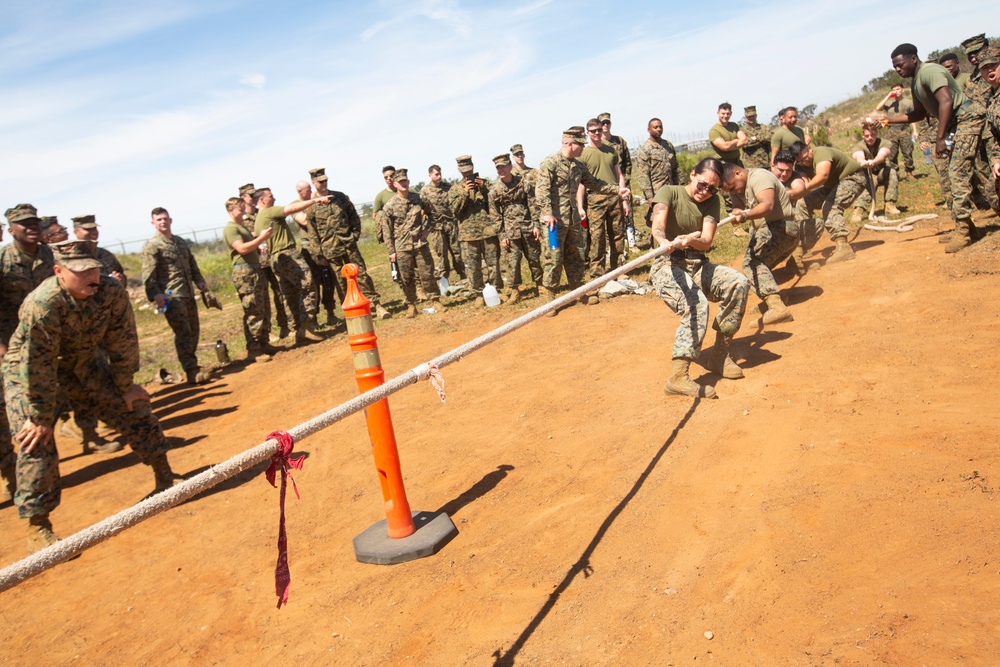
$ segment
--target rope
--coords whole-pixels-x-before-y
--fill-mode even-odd
[[[879,222],[884,224],[878,225],[868,223],[864,224],[864,228],[873,231],[889,231],[906,232],[914,229],[913,223],[922,220],[933,219],[939,217],[935,214],[921,214],[912,216],[900,221],[892,221],[883,216],[874,217],[869,219],[875,222]]]
[[[0,593],[102,542],[143,521],[167,510],[270,458],[279,451],[280,444],[275,438],[269,439],[176,485],[144,500],[0,570]],[[520,328],[554,310],[571,303],[588,292],[598,289],[619,276],[640,267],[675,248],[674,243],[653,250],[528,313],[352,399],[288,430],[288,434],[297,443],[422,379],[433,378],[434,372]],[[718,227],[733,221],[733,217],[728,217],[718,223]],[[438,394],[443,394],[443,385]]]

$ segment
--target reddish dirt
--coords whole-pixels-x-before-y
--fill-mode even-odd
[[[7,664],[188,664],[487,665],[491,664],[646,665],[1000,665],[1000,561],[994,497],[1000,480],[996,380],[1000,375],[997,234],[956,256],[944,256],[932,223],[908,234],[862,232],[856,262],[822,267],[828,243],[805,278],[783,275],[796,321],[762,331],[749,313],[734,347],[748,377],[716,384],[721,400],[699,402],[661,395],[676,318],[654,297],[626,297],[544,319],[445,369],[449,402],[442,406],[427,383],[408,388],[390,399],[412,508],[448,511],[461,533],[436,556],[393,567],[359,564],[354,558],[351,539],[384,516],[363,418],[357,415],[298,445],[310,455],[297,479],[303,498],[288,500],[292,599],[277,611],[273,585],[278,493],[263,480],[262,469],[162,514],[0,595],[0,659]],[[162,387],[154,404],[170,434],[187,439],[170,457],[176,471],[196,471],[256,444],[272,429],[290,427],[356,394],[350,357],[343,336],[195,388]],[[64,503],[53,516],[57,531],[66,535],[130,505],[151,489],[152,475],[129,451],[108,457],[74,457],[75,446],[64,444]],[[379,323],[383,359],[390,378],[512,317],[501,308],[476,317],[457,311],[416,321]],[[23,526],[8,503],[0,507],[0,559],[7,564],[25,555]]]

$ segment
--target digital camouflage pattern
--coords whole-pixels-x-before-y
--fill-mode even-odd
[[[39,244],[34,257],[23,254],[12,241],[0,251],[0,343],[6,345],[18,324],[18,311],[25,297],[45,280],[54,275],[54,257],[51,249],[47,246]]]
[[[620,259],[625,251],[625,220],[622,208],[621,197],[616,194],[588,193],[587,200],[588,236],[586,258],[588,275],[592,279],[603,275],[608,265],[608,259],[610,255],[610,269],[617,268]]]
[[[918,139],[921,142],[927,142],[930,148],[931,158],[939,179],[939,184],[946,207],[950,211],[952,208],[952,202],[950,180],[948,173],[948,158],[941,158],[937,156],[935,149],[938,123],[936,118],[928,116],[920,125],[920,133]]]
[[[671,142],[663,139],[656,141],[650,138],[640,146],[637,153],[636,160],[637,183],[640,191],[648,204],[653,200],[657,191],[665,185],[676,185],[680,184],[676,151]],[[646,212],[646,227],[651,226],[651,219],[652,207],[650,203]]]
[[[346,194],[332,190],[329,202],[315,204],[306,211],[310,250],[314,257],[319,256],[326,260],[341,293],[346,295],[346,281],[341,274],[341,269],[348,263],[355,263],[359,268],[358,285],[365,297],[369,299],[373,307],[379,304],[381,299],[367,270],[366,264],[357,245],[361,230],[361,222],[354,205]],[[318,305],[313,308],[312,314],[316,314]],[[308,312],[310,306],[303,304]],[[296,303],[289,299],[287,303]],[[288,277],[291,282],[295,277]],[[311,275],[308,282],[312,282]]]
[[[674,252],[667,256],[657,258],[652,265],[650,279],[659,296],[670,309],[680,317],[680,324],[676,331],[671,355],[673,359],[697,360],[708,325],[709,301],[719,303],[719,310],[711,326],[726,338],[732,338],[739,330],[745,310],[749,289],[749,280],[735,269],[685,257],[683,252]]]
[[[409,191],[406,198],[394,197],[385,204],[382,211],[382,219],[387,251],[390,255],[395,254],[400,274],[400,284],[408,305],[417,303],[416,281],[419,280],[424,293],[433,296],[438,292],[434,279],[434,267],[433,260],[427,240],[431,225],[430,206],[422,201],[418,194]]]
[[[779,287],[771,271],[776,266],[787,259],[800,244],[799,222],[786,220],[766,223],[754,229],[742,262],[743,273],[749,278],[754,292],[762,299],[779,293]]]
[[[268,297],[267,284],[259,265],[251,263],[235,264],[232,273],[232,280],[243,310],[243,329],[248,352],[258,352],[264,344],[269,344],[270,322],[270,305]]]
[[[196,297],[174,297],[168,302],[164,316],[174,335],[174,343],[176,354],[185,373],[195,373],[200,369],[197,357],[197,349],[200,336],[200,323],[198,315],[197,301]]]
[[[972,213],[972,203],[971,199],[973,176],[986,115],[985,109],[975,102],[970,102],[959,109],[956,114],[956,125],[954,141],[948,167],[952,198],[952,211],[954,220],[971,221]]]
[[[846,238],[849,234],[845,224],[844,214],[866,189],[864,171],[859,171],[840,180],[836,187],[827,197],[823,205],[824,225],[830,236],[831,240]]]
[[[873,201],[869,190],[877,191],[878,187],[885,187],[884,202],[889,203],[894,203],[898,201],[898,191],[899,179],[897,167],[892,163],[890,158],[880,167],[875,167],[870,183],[866,175],[865,180],[866,187],[855,203],[855,206],[868,209]],[[886,139],[878,138],[875,145],[870,148],[863,140],[856,143],[851,150],[851,154],[862,152],[865,160],[874,160],[881,148],[890,148],[890,154],[895,147],[895,143]]]
[[[448,193],[450,210],[458,223],[459,241],[478,241],[497,236],[497,232],[488,208],[488,186],[484,184],[469,191],[465,189],[463,181],[451,186]],[[467,268],[472,268],[466,263]]]
[[[438,290],[434,277],[434,266],[428,243],[410,250],[396,250],[396,259],[400,275],[400,285],[407,303],[412,305],[417,303],[417,292],[416,288],[418,279],[427,298],[436,298]],[[383,216],[383,221],[387,220],[389,216]]]
[[[510,247],[507,251],[507,286],[514,289],[522,284],[521,271],[522,258],[526,258],[532,279],[537,286],[541,284],[543,272],[541,264],[541,244],[534,236],[533,229],[540,229],[539,217],[533,213],[537,206],[533,184],[530,175],[536,170],[532,170],[513,175],[510,184],[505,184],[500,178],[491,187],[489,197],[490,210],[501,238],[510,241]]]
[[[484,240],[461,242],[461,252],[470,286],[474,291],[481,292],[487,283],[491,283],[499,292],[504,286],[500,264],[500,245],[498,237],[494,236]]]
[[[68,400],[107,422],[123,434],[142,462],[149,463],[155,454],[166,450],[166,440],[148,402],[136,402],[130,413],[121,397],[131,388],[134,374],[139,369],[139,349],[132,308],[125,288],[115,279],[101,275],[99,289],[94,296],[79,302],[60,287],[55,277],[49,278],[25,299],[21,312],[22,317],[12,337],[2,367],[10,428],[15,434],[29,418],[33,423],[54,426],[61,403]],[[55,441],[51,438],[47,444],[35,447],[30,454],[19,453],[17,465],[17,489],[15,503],[22,518],[51,512],[59,503],[61,492]],[[99,346],[106,352],[106,365],[100,361]]]
[[[746,168],[758,168],[769,169],[770,165],[771,149],[770,139],[773,131],[770,126],[757,123],[751,124],[745,121],[739,127],[747,135],[748,143],[742,150],[742,160]]]
[[[451,185],[442,181],[439,187],[430,182],[422,188],[419,194],[422,201],[430,206],[431,228],[428,240],[434,263],[434,272],[435,278],[447,277],[452,268],[461,276],[465,275],[464,263],[462,262],[458,237],[458,226],[449,206],[448,193]]]
[[[292,320],[292,329],[297,331],[316,315],[318,311],[318,300],[313,287],[311,276],[309,271],[302,268],[303,261],[298,249],[290,249],[271,256],[271,269],[277,278],[284,301],[288,304]]]
[[[174,298],[195,298],[195,285],[203,284],[204,280],[186,240],[176,235],[169,238],[157,234],[144,244],[141,252],[142,268],[142,279],[147,297],[151,302],[156,294],[165,294],[170,290]]]
[[[616,135],[612,135],[606,140],[615,150],[621,171],[625,178],[626,183],[630,182],[633,167],[632,163],[631,152],[625,139]]]

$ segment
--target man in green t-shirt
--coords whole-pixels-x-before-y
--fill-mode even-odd
[[[844,220],[844,213],[865,189],[865,183],[861,170],[861,165],[843,151],[829,147],[816,147],[808,146],[803,142],[796,142],[788,149],[796,158],[797,164],[805,170],[809,176],[804,188],[806,193],[824,189],[827,193],[822,206],[824,225],[836,247],[827,261],[831,263],[855,259],[855,255],[851,246],[847,240],[848,232]]]
[[[395,196],[395,188],[393,178],[395,168],[391,165],[387,165],[382,168],[383,178],[386,184],[386,188],[379,192],[374,199],[372,210],[372,217],[375,224],[375,232],[376,238],[379,243],[384,243],[384,231],[381,222],[381,211],[388,200]]]
[[[731,122],[732,106],[727,101],[718,106],[717,110],[718,122],[710,128],[708,137],[710,143],[718,158],[727,163],[743,164],[740,160],[740,150],[748,144],[748,139],[736,123]]]
[[[622,206],[630,213],[630,202],[625,200],[616,193],[610,194],[592,192],[587,194],[587,246],[586,259],[588,266],[588,276],[591,280],[605,273],[607,258],[610,254],[610,269],[617,268],[625,253],[625,232]],[[588,146],[584,148],[580,160],[592,175],[604,182],[616,184],[620,190],[627,188],[625,177],[620,167],[618,154],[614,147],[604,142],[601,122],[594,118],[587,121]]]
[[[273,312],[279,327],[278,339],[284,339],[289,335],[288,306],[283,299],[277,278],[271,268],[266,253],[260,253],[260,263],[262,273],[266,280],[268,290],[273,293],[274,308]],[[246,183],[238,188],[240,198],[244,203],[244,223],[251,231],[254,226],[254,219],[256,215],[256,209],[253,203],[253,194],[256,189],[253,183]]]
[[[891,162],[893,143],[879,137],[879,123],[866,123],[862,127],[862,140],[857,142],[851,149],[851,156],[867,170],[866,180],[868,187],[855,202],[855,212],[852,222],[859,223],[870,206],[879,186],[884,186],[885,215],[890,216],[900,215],[900,212],[896,205],[898,198],[898,177],[896,165]]]
[[[905,43],[896,47],[891,54],[893,67],[900,76],[912,79],[911,90],[914,108],[909,114],[892,116],[885,119],[891,124],[912,123],[933,115],[939,121],[934,151],[940,158],[949,157],[948,171],[952,196],[952,212],[957,226],[944,252],[953,254],[968,245],[979,235],[972,220],[971,199],[971,185],[974,165],[985,120],[985,109],[974,101],[967,98],[950,73],[938,64],[920,62],[916,46]]]
[[[270,226],[255,235],[247,226],[244,214],[244,205],[240,198],[232,197],[224,203],[230,220],[223,229],[223,241],[230,249],[230,254],[233,265],[232,280],[243,309],[243,328],[249,362],[269,360],[278,350],[270,344],[270,307],[266,280],[260,266],[259,246],[267,241],[274,232]]]
[[[330,196],[318,196],[286,206],[275,206],[275,200],[270,188],[258,188],[253,195],[253,201],[257,209],[254,224],[254,233],[259,235],[266,227],[274,227],[271,237],[267,242],[270,265],[278,279],[281,291],[293,318],[292,326],[296,333],[296,343],[323,340],[314,331],[311,323],[318,310],[318,303],[312,295],[311,278],[300,267],[301,257],[297,248],[295,238],[284,217],[309,208],[315,204],[329,202]]]
[[[808,145],[811,143],[811,138],[805,133],[803,129],[797,126],[797,108],[789,106],[779,111],[779,123],[780,127],[772,133],[771,142],[771,158],[772,162],[778,151],[789,148],[795,141],[800,141]]]

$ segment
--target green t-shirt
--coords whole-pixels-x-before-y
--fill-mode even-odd
[[[797,141],[805,141],[804,131],[800,128],[794,125],[791,129],[781,126],[772,134],[771,141],[772,150],[775,146],[779,151],[787,148]]]
[[[729,151],[720,151],[712,142],[716,139],[721,139],[726,142],[734,140],[738,138],[739,127],[736,123],[730,122],[723,126],[718,123],[714,124],[709,132],[709,141],[713,149],[717,154],[721,160],[728,162],[735,162],[739,160],[740,156],[740,150],[736,149]]]
[[[717,196],[712,196],[704,202],[698,203],[687,193],[686,186],[678,185],[666,185],[659,189],[653,199],[653,204],[665,204],[668,208],[666,223],[666,236],[669,241],[680,235],[689,234],[703,229],[703,220],[710,217],[716,221],[721,220],[721,199]]]
[[[285,219],[285,210],[283,206],[275,206],[257,211],[254,228],[255,235],[260,233],[266,228],[273,225],[273,233],[267,242],[269,255],[274,256],[278,253],[291,249],[295,249],[296,245],[295,237],[289,228]]]
[[[373,216],[382,210],[387,202],[396,194],[394,190],[384,189],[377,194],[374,201],[372,214]]]
[[[587,146],[579,159],[585,164],[592,175],[601,180],[607,183],[617,185],[619,180],[615,177],[613,167],[619,164],[619,159],[617,153],[612,146],[606,143],[602,143],[602,147],[598,148],[591,146]]]
[[[231,259],[234,265],[260,262],[259,251],[256,249],[246,255],[242,255],[231,246],[234,242],[239,241],[244,243],[253,241],[255,237],[253,233],[243,225],[231,221],[224,226],[223,235],[223,239],[230,251]]]
[[[960,72],[959,76],[955,78],[957,85],[964,91],[968,81],[969,81],[970,75],[968,72]]]
[[[912,98],[921,104],[929,116],[939,118],[939,107],[935,92],[941,88],[947,86],[951,92],[953,112],[959,109],[965,102],[967,98],[953,77],[943,66],[933,63],[920,63],[911,85]]]
[[[821,162],[831,162],[829,177],[825,185],[832,189],[843,179],[861,170],[861,165],[846,153],[831,147],[814,147],[813,171]]]
[[[880,137],[876,139],[874,146],[870,147],[866,144],[864,140],[859,141],[852,147],[851,152],[852,158],[855,153],[861,152],[866,160],[874,160],[878,153],[883,148],[888,148],[891,154],[893,147],[892,141],[884,140]]]
[[[763,218],[768,222],[778,222],[786,220],[794,220],[794,211],[786,190],[777,177],[767,169],[757,168],[750,168],[748,172],[747,182],[745,191],[748,209],[752,208],[759,203],[759,193],[765,190],[772,189],[775,193],[775,208]]]

